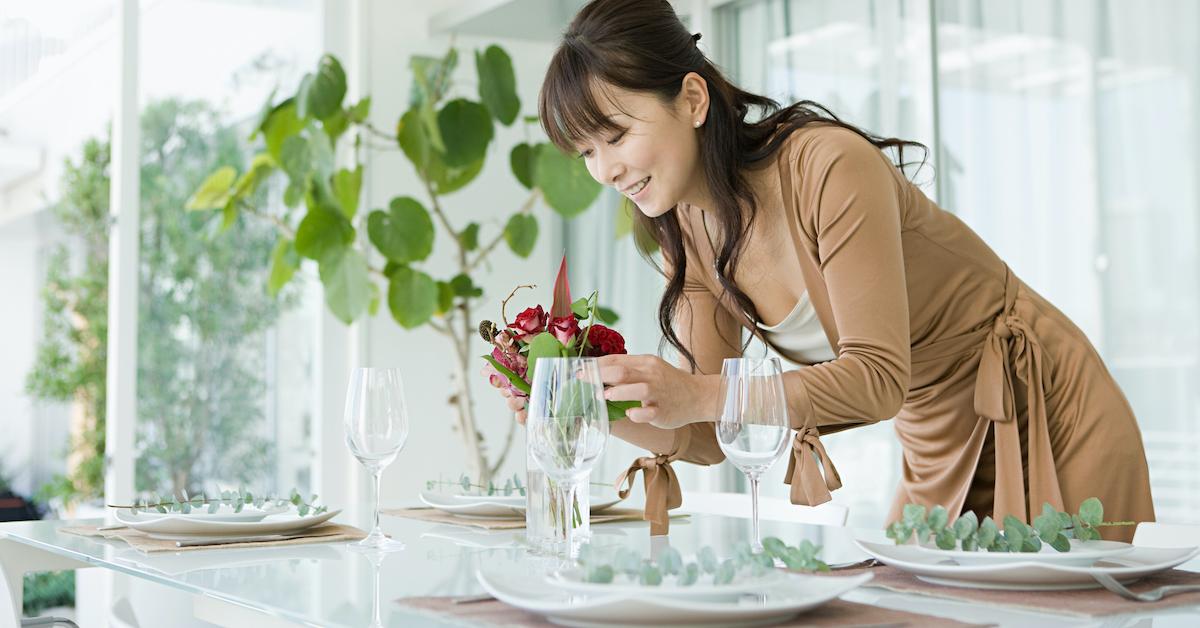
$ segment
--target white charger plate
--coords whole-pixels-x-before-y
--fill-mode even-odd
[[[746,593],[757,592],[778,584],[788,576],[784,572],[774,569],[759,577],[748,576],[723,585],[715,585],[711,583],[711,575],[703,574],[700,581],[690,586],[678,585],[676,576],[665,576],[661,585],[651,587],[623,581],[606,584],[585,581],[586,572],[580,567],[557,570],[545,578],[548,584],[569,592],[597,596],[616,594],[630,596],[644,594],[648,590],[653,591],[655,596],[678,599],[721,599]]]
[[[197,508],[186,514],[178,512],[164,513],[139,509],[138,513],[134,513],[128,508],[117,508],[114,512],[123,514],[124,520],[137,521],[149,521],[167,517],[196,520],[250,522],[259,521],[268,516],[288,511],[289,506],[268,506],[262,509],[252,506],[246,506],[239,512],[234,512],[234,507],[223,504],[215,513],[209,513],[206,508]]]
[[[511,577],[498,572],[488,574],[481,570],[475,574],[485,590],[504,603],[545,617],[555,624],[577,627],[640,626],[741,626],[764,625],[781,622],[832,600],[862,585],[874,576],[868,572],[855,577],[808,576],[788,573],[779,583],[759,591],[762,595],[749,600],[738,598],[724,600],[672,599],[656,595],[655,587],[640,587],[637,595],[621,594],[580,596],[560,589],[550,588],[535,579]]]
[[[1134,546],[1128,543],[1103,540],[1081,541],[1077,539],[1070,539],[1071,550],[1067,552],[1059,552],[1043,542],[1039,552],[1024,552],[1020,553],[1002,552],[948,550],[918,545],[911,546],[927,554],[934,560],[950,559],[960,565],[998,565],[1027,562],[1061,565],[1088,566],[1099,560],[1114,558],[1134,550]]]
[[[519,519],[525,516],[526,496],[485,496],[453,495],[428,491],[422,491],[419,495],[420,500],[425,504],[440,511],[464,517],[493,518],[506,518]],[[621,499],[614,494],[603,498],[594,494],[588,508],[591,513],[596,514],[619,503]]]
[[[268,516],[259,521],[242,522],[236,521],[216,521],[163,516],[155,519],[140,521],[129,517],[120,511],[115,512],[116,519],[127,526],[143,532],[164,535],[213,536],[227,537],[240,535],[253,536],[271,534],[281,534],[297,532],[324,523],[340,513],[340,509],[316,515],[309,515],[302,517],[293,513],[282,513]]]
[[[940,559],[931,553],[913,545],[897,545],[856,540],[856,544],[864,551],[883,563],[913,574],[924,581],[949,586],[971,588],[1005,590],[1065,590],[1099,588],[1092,574],[1103,573],[1125,583],[1177,566],[1200,555],[1200,547],[1170,548],[1154,548],[1134,546],[1132,550],[1114,557],[1103,559],[1090,566],[1077,566],[1042,563],[1030,561],[993,565],[960,565],[949,559]]]

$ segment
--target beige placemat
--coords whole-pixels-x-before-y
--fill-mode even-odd
[[[875,577],[862,586],[881,588],[897,592],[918,594],[958,601],[1086,617],[1092,617],[1163,609],[1179,606],[1200,604],[1200,592],[1174,595],[1153,603],[1128,600],[1103,588],[1065,591],[1006,591],[964,588],[939,585],[923,581],[911,574],[889,566],[840,570],[837,575],[855,574],[870,570]],[[1132,591],[1141,592],[1164,585],[1185,584],[1200,584],[1200,573],[1172,569],[1149,576],[1133,584],[1125,585]]]
[[[177,547],[174,541],[155,539],[140,531],[125,527],[100,531],[97,526],[68,526],[59,528],[59,532],[83,536],[103,538],[108,540],[117,539],[124,541],[137,550],[145,553],[168,552],[238,548],[251,548],[351,541],[356,541],[366,537],[366,533],[356,527],[332,523],[326,523],[304,531],[303,536],[280,540],[249,542],[234,542],[217,545]]]
[[[978,625],[964,623],[949,619],[838,600],[834,600],[777,626],[795,628],[803,626],[821,627],[828,626],[850,627],[859,626],[903,626],[945,628]],[[515,628],[548,628],[554,625],[538,615],[530,613],[495,600],[454,605],[452,597],[408,597],[396,600],[397,604],[425,615],[443,620],[452,620],[473,625],[500,626]]]
[[[426,507],[382,509],[384,515],[490,530],[512,530],[525,528],[525,519],[501,518],[461,517]],[[600,513],[591,515],[589,520],[591,525],[623,521],[642,521],[643,510],[632,508],[609,508]],[[672,516],[672,518],[687,517],[686,513]]]

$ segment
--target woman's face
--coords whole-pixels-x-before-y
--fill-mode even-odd
[[[665,103],[654,94],[604,86],[597,99],[607,116],[624,131],[605,132],[605,136],[589,138],[577,147],[592,177],[601,184],[611,186],[632,200],[647,217],[656,217],[666,213],[687,197],[693,197],[700,191],[698,125],[703,123],[707,108],[707,90],[702,78],[693,73],[684,78],[684,86],[673,103]]]

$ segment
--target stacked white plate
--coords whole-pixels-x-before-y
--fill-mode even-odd
[[[728,585],[733,591],[720,586],[701,587],[593,585],[572,581],[572,577],[564,576],[558,584],[531,578],[518,578],[498,572],[480,572],[476,576],[485,590],[502,602],[529,612],[545,616],[552,623],[575,627],[622,626],[732,626],[765,625],[781,622],[835,599],[873,578],[871,573],[850,577],[811,576],[783,573],[767,582],[756,582],[751,587]]]
[[[145,533],[152,538],[177,541],[204,540],[214,542],[224,541],[229,542],[252,537],[295,534],[328,521],[338,514],[341,510],[329,511],[316,515],[300,516],[287,506],[261,509],[250,507],[236,513],[230,508],[223,508],[214,513],[198,510],[187,513],[158,513],[142,511],[133,514],[129,509],[117,509],[114,514],[117,520],[128,527]]]
[[[1200,554],[1200,547],[1150,548],[1109,541],[1072,541],[1071,552],[1060,553],[1045,545],[1038,553],[968,552],[928,548],[915,545],[901,545],[856,541],[859,547],[881,562],[912,574],[925,581],[946,586],[1006,590],[1062,590],[1096,588],[1100,586],[1092,574],[1101,573],[1126,583],[1178,566]]]
[[[419,496],[423,503],[437,510],[459,516],[481,518],[504,518],[521,519],[525,518],[526,497],[518,495],[505,496],[501,495],[461,495],[428,491],[422,491]],[[597,514],[621,501],[613,490],[606,493],[592,494],[589,509],[592,514]]]

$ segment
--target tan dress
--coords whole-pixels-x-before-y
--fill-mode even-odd
[[[971,510],[999,521],[1010,513],[1029,523],[1047,501],[1057,509],[1075,511],[1088,496],[1102,499],[1106,520],[1153,521],[1154,517],[1144,446],[1132,409],[1085,335],[1064,314],[1014,276],[1005,263],[962,221],[935,205],[876,148],[851,131],[826,125],[810,126],[793,133],[776,154],[778,203],[761,203],[758,220],[773,220],[787,232],[787,254],[795,254],[806,290],[838,359],[784,374],[792,425],[797,431],[787,476],[793,503],[813,505],[828,501],[841,481],[818,436],[891,418],[903,448],[902,477],[888,520],[895,520],[904,503],[942,504],[955,514]],[[684,204],[676,208],[684,231],[687,259],[686,303],[679,325],[681,340],[695,352],[700,372],[718,373],[722,358],[738,356],[738,325],[753,332],[753,325],[721,291],[713,267],[714,253],[699,210]],[[666,509],[678,505],[678,484],[665,465],[674,458],[707,465],[722,460],[711,423],[695,423],[678,430],[674,451],[636,460],[630,470],[646,470],[647,516],[659,533],[666,530]],[[1130,540],[1134,528],[1105,528],[1104,537]]]

